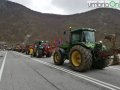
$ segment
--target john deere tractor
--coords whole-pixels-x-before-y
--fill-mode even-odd
[[[63,64],[65,60],[69,60],[69,62],[71,66],[71,68],[77,71],[85,71],[91,68],[92,67],[100,69],[102,69],[108,66],[109,61],[108,57],[114,54],[114,53],[112,49],[110,50],[106,50],[106,48],[102,43],[102,41],[98,42],[100,43],[95,42],[95,35],[94,35],[96,30],[95,29],[85,28],[80,28],[75,30],[71,30],[71,26],[70,28],[70,32],[71,34],[69,43],[61,45],[57,51],[55,51],[53,58],[55,64],[57,65],[61,65]],[[64,34],[66,33],[65,31]]]

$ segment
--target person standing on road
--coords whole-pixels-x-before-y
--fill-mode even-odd
[[[63,43],[62,44],[62,39],[59,39],[58,46],[62,45]]]
[[[33,48],[31,48],[30,51],[31,57],[33,57]]]

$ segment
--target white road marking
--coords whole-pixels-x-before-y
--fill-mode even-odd
[[[120,68],[108,67],[109,68],[113,69],[120,70]]]
[[[2,75],[4,67],[7,54],[7,52],[6,52],[2,65],[0,71],[0,83],[1,81]]]
[[[70,74],[83,79],[89,81],[98,85],[102,86],[111,90],[114,90],[119,89],[120,90],[120,87],[118,87],[116,86],[102,81],[89,77],[82,74],[71,71],[57,66],[55,65],[53,65],[44,61],[33,58],[31,58],[28,56],[24,55],[20,53],[17,53],[24,56],[35,61],[39,62],[43,64],[54,68],[62,71]]]

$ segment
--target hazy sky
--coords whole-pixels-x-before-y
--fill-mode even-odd
[[[16,2],[21,4],[33,10],[44,13],[48,13],[61,14],[65,15],[66,14],[72,14],[84,12],[88,11],[92,9],[96,9],[94,8],[88,8],[87,5],[87,0],[8,0],[11,1]],[[97,1],[99,0],[95,0],[93,1]],[[88,0],[91,1],[93,0]]]

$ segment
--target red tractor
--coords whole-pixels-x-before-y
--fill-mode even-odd
[[[19,44],[18,51],[19,52],[23,51],[22,50],[22,47],[24,46],[20,45]]]
[[[20,52],[24,53],[25,51],[25,45],[22,47],[22,51]]]
[[[33,46],[31,45],[25,45],[25,51],[28,56],[30,52],[30,48],[29,50],[30,46]]]
[[[44,52],[47,56],[48,53],[52,54],[53,49],[55,52],[59,47],[59,46],[63,44],[62,42],[62,38],[61,40],[60,38],[58,44],[57,41],[53,41],[54,45],[54,47],[52,47],[52,43],[49,43],[50,49],[49,47],[48,49],[46,44],[44,44],[45,49]]]

